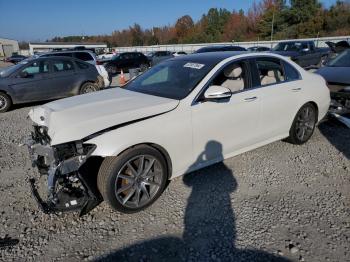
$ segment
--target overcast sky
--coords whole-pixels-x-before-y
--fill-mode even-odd
[[[30,41],[44,41],[55,36],[80,35],[110,34],[113,30],[127,28],[135,23],[139,23],[144,28],[150,28],[154,26],[170,25],[174,24],[179,17],[188,14],[196,21],[212,7],[225,8],[231,11],[242,9],[247,11],[255,0],[133,0],[129,1],[109,0],[61,0],[57,1],[43,0],[0,0],[0,37]],[[335,0],[323,0],[322,3],[327,7],[337,1]]]

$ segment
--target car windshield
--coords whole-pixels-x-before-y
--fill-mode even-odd
[[[3,77],[8,77],[10,75],[25,64],[29,63],[27,62],[29,61],[21,61],[21,62],[15,65],[10,66],[2,69],[0,71],[0,77],[5,78]]]
[[[278,43],[273,49],[273,51],[297,51],[301,50],[302,46],[302,43],[300,42],[281,42],[283,43]]]
[[[126,89],[147,94],[178,100],[185,98],[196,86],[214,66],[213,64],[207,64],[190,61],[180,60],[169,60],[157,65],[138,77],[134,80],[127,84]]]
[[[348,50],[346,50],[327,63],[327,66],[336,67],[350,67],[350,49]]]

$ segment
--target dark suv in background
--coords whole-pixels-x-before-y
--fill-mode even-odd
[[[95,53],[90,50],[85,49],[81,50],[75,49],[71,49],[73,50],[56,51],[45,53],[37,54],[33,56],[34,58],[43,57],[55,57],[59,56],[70,57],[76,58],[93,65],[97,68],[96,69],[100,75],[103,79],[104,85],[104,87],[108,87],[111,83],[112,80],[111,77],[106,70],[102,63],[97,60]]]
[[[147,57],[149,60],[150,65],[153,66],[163,61],[174,57],[174,55],[169,51],[155,51],[147,54]]]
[[[108,73],[112,74],[116,74],[120,72],[122,70],[125,72],[132,68],[140,68],[142,72],[143,71],[144,71],[150,66],[149,61],[145,55],[139,52],[124,52],[126,53],[121,53],[115,56],[109,61],[105,64],[105,67]]]
[[[104,86],[101,78],[95,66],[75,58],[69,57],[40,57],[33,59],[29,59],[22,61],[15,65],[6,68],[0,71],[0,113],[5,112],[10,108],[12,104],[17,104],[30,102],[51,100],[100,90]]]

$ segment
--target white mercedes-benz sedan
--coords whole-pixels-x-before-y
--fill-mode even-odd
[[[166,61],[154,67],[127,84],[124,88],[117,88],[60,100],[43,105],[30,111],[29,115],[34,123],[34,129],[27,143],[33,163],[38,169],[40,173],[48,176],[48,199],[42,199],[38,193],[35,179],[30,179],[34,197],[45,212],[63,211],[79,209],[83,215],[104,199],[115,209],[127,213],[140,211],[154,202],[161,194],[165,188],[168,180],[278,140],[284,139],[295,144],[302,144],[309,140],[313,133],[316,124],[326,115],[330,102],[330,93],[322,77],[306,72],[296,64],[284,57],[268,53],[224,52],[213,52],[178,57]]]

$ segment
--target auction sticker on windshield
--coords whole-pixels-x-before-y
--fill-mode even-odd
[[[198,70],[204,67],[205,66],[204,64],[194,63],[187,63],[183,66],[186,67],[195,69],[199,69]]]

